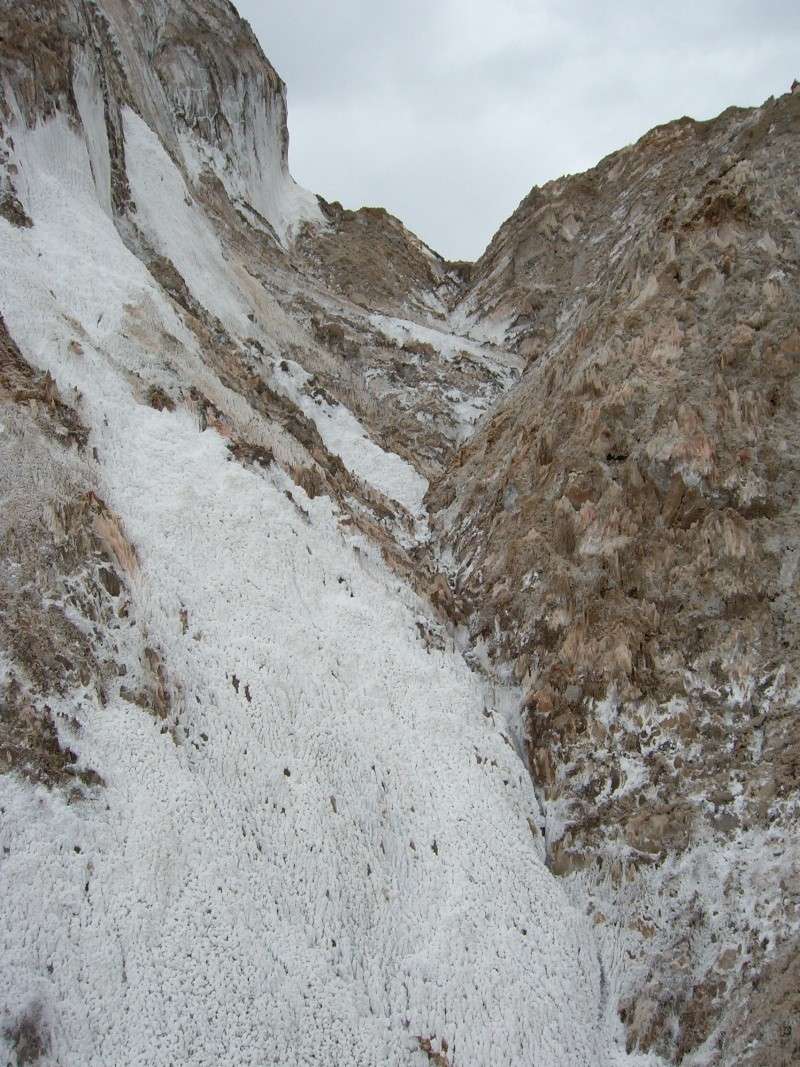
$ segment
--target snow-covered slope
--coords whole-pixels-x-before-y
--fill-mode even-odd
[[[800,1055],[797,648],[797,148],[800,96],[660,128],[591,171],[531,192],[476,265],[447,263],[384,210],[327,204],[296,185],[288,172],[285,87],[228,0],[0,0],[0,1063],[57,1065],[264,1064],[590,1067],[671,1062],[698,1067],[781,1067]]]
[[[349,303],[299,278],[267,231],[286,241],[295,222],[316,212],[286,174],[279,86],[226,3],[103,3],[36,5],[52,84],[42,107],[42,67],[15,56],[4,69],[7,201],[0,222],[0,486],[2,510],[0,805],[0,1046],[9,1063],[73,1064],[476,1065],[507,1063],[584,1067],[630,1061],[618,1044],[621,1029],[591,924],[546,869],[539,807],[507,716],[513,697],[466,665],[453,629],[418,591],[426,570],[425,473],[385,446],[338,397],[312,395],[312,377],[339,366],[309,331],[308,307],[337,311],[365,338],[375,326]],[[219,27],[248,48],[226,83],[203,49]],[[422,354],[440,368],[429,389],[446,404],[448,366],[460,344],[447,334]],[[503,360],[471,346],[486,392]],[[239,75],[269,87],[242,113]],[[0,7],[12,37],[32,28],[18,10]],[[59,43],[73,62],[59,68]]]

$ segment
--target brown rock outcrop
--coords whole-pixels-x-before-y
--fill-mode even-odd
[[[584,175],[564,178],[532,191],[476,264],[462,307],[474,326],[505,324],[508,340],[529,362],[524,376],[456,456],[428,497],[444,542],[457,558],[456,591],[473,604],[472,635],[486,641],[498,661],[511,663],[526,692],[526,728],[532,771],[545,800],[564,814],[551,843],[554,870],[646,871],[647,894],[659,883],[652,870],[698,848],[723,850],[743,832],[779,832],[787,844],[786,870],[797,873],[798,720],[798,529],[795,511],[800,485],[798,402],[800,239],[800,99],[789,95],[751,111],[732,109],[707,124],[685,119],[656,129]],[[633,1043],[686,1063],[725,1016],[736,980],[729,974],[704,1009],[709,1022],[702,1032],[680,1016],[658,1010],[643,1030],[639,1007],[626,1012]],[[710,981],[697,949],[685,965],[697,984]],[[649,980],[668,989],[676,984],[663,960]],[[740,1063],[720,1050],[697,1062]],[[788,931],[793,907],[776,904]]]

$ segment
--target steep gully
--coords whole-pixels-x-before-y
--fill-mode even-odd
[[[485,682],[453,651],[446,625],[458,605],[434,563],[422,500],[427,480],[519,365],[514,357],[440,330],[442,295],[457,285],[444,264],[384,213],[338,214],[295,187],[286,171],[283,88],[249,33],[226,4],[3,5],[2,448],[2,861],[4,926],[1,1042],[11,1063],[373,1063],[614,1062],[620,1055],[617,1016],[598,1011],[601,983],[591,927],[548,873],[531,783]],[[361,249],[365,229],[374,255],[405,275],[399,296],[375,278]],[[363,290],[384,285],[374,300],[340,291],[336,271]]]
[[[793,437],[779,460],[761,450],[751,422],[773,417],[791,424],[791,386],[784,407],[753,392],[748,347],[785,382],[795,346],[791,100],[729,114],[705,128],[686,119],[649,135],[588,174],[532,192],[475,267],[445,262],[377,208],[354,212],[318,200],[293,184],[287,169],[284,89],[248,29],[225,2],[3,4],[3,870],[7,927],[2,1039],[19,1063],[749,1063],[747,1027],[739,1040],[725,1020],[761,978],[778,1007],[751,1016],[772,1050],[790,1045],[781,953],[788,940],[790,849],[782,849],[792,791],[752,802],[773,824],[749,823],[730,780],[698,787],[698,813],[714,805],[711,829],[675,804],[675,784],[651,750],[674,752],[674,724],[691,734],[693,701],[707,664],[691,662],[692,691],[662,690],[659,628],[644,572],[622,601],[633,619],[581,617],[581,603],[615,611],[620,554],[653,529],[675,559],[701,534],[715,558],[753,560],[771,520],[758,480],[780,466],[789,485]],[[731,416],[717,460],[692,391],[709,380],[700,361],[674,386],[682,350],[696,362],[718,338],[701,335],[707,323],[726,329],[734,307],[749,320],[732,325],[714,405]],[[720,671],[702,684],[706,752],[719,736]],[[760,609],[758,592],[725,580],[735,618]],[[791,676],[772,671],[761,706],[784,708]]]

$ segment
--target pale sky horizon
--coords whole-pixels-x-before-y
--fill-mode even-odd
[[[532,186],[594,166],[606,154],[633,142],[653,126],[686,115],[706,120],[732,105],[753,106],[789,90],[793,77],[800,77],[800,4],[782,0],[680,0],[650,9],[631,0],[606,5],[585,0],[409,0],[379,4],[372,0],[269,0],[236,0],[240,13],[250,22],[270,60],[287,84],[291,171],[297,182],[352,209],[365,204],[387,208],[440,254],[452,259],[475,259]]]

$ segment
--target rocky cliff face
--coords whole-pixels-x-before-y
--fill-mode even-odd
[[[380,208],[349,211],[302,191],[288,175],[285,89],[247,26],[225,0],[51,0],[20,5],[0,0],[0,807],[6,931],[1,946],[0,1045],[11,1063],[200,1063],[549,1064],[785,1064],[797,1057],[797,583],[798,137],[800,97],[659,128],[588,173],[533,190],[475,265],[449,264]]]
[[[622,921],[634,934],[633,954],[649,960],[646,984],[622,1005],[632,1043],[683,1063],[790,1062],[798,1035],[778,1032],[788,1010],[784,1001],[748,1059],[736,1031],[754,990],[769,982],[791,987],[783,965],[796,956],[798,750],[798,473],[800,186],[796,149],[800,132],[800,99],[789,95],[753,111],[731,110],[710,123],[683,120],[658,128],[590,171],[531,191],[476,265],[461,314],[479,329],[502,329],[528,365],[523,378],[463,446],[428,500],[456,558],[456,591],[472,605],[471,632],[499,662],[510,664],[525,693],[525,729],[534,780],[552,816],[549,844],[551,868],[597,885],[608,879],[629,912]]]
[[[453,448],[522,368],[519,356],[453,333],[447,322],[450,267],[382,212],[344,213],[298,189],[287,174],[283,87],[230,6],[217,2],[125,4],[108,2],[0,6],[3,112],[0,314],[0,859],[3,923],[0,945],[0,1050],[10,1064],[194,1063],[489,1064],[497,1055],[583,1064],[621,1059],[619,1020],[601,1006],[601,970],[591,926],[549,874],[530,779],[512,738],[511,701],[465,664],[448,620],[459,611],[432,553],[423,496]],[[396,266],[388,282],[377,275],[381,244]]]
[[[83,133],[100,202],[122,215],[130,205],[122,111],[127,108],[137,113],[159,139],[165,150],[192,181],[220,182],[234,206],[283,241],[300,220],[321,218],[315,197],[295,185],[288,173],[285,87],[264,56],[252,32],[225,0],[188,5],[164,0],[131,3],[126,0],[61,0],[45,4],[20,5],[3,3],[3,113],[6,124],[21,120],[29,127],[38,120],[59,114],[78,124]]]

